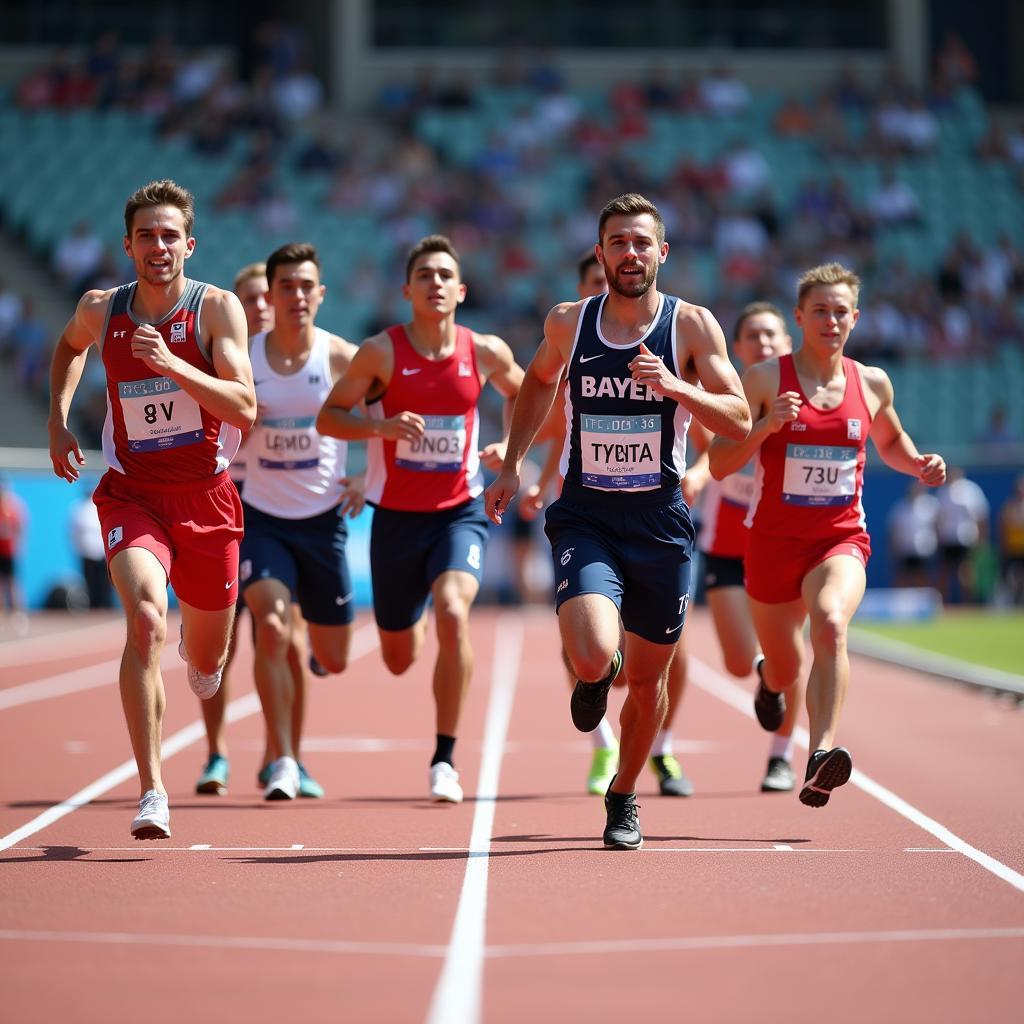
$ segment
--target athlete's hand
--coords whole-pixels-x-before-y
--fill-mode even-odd
[[[172,370],[177,359],[169,350],[161,334],[152,325],[144,324],[138,327],[132,336],[131,343],[131,351],[133,356],[141,361],[150,369],[156,373],[165,374]]]
[[[397,415],[381,421],[380,428],[380,436],[386,439],[395,441],[402,440],[413,441],[424,435],[426,424],[424,418],[416,413],[405,411]]]
[[[533,521],[543,509],[545,504],[543,495],[539,484],[533,484],[524,491],[520,501],[519,514],[524,521]]]
[[[709,465],[707,459],[702,459],[687,469],[680,486],[683,499],[689,507],[693,506],[705,487],[710,476]]]
[[[520,483],[519,475],[511,468],[503,468],[496,480],[486,490],[484,496],[486,513],[491,521],[497,525],[501,524],[503,515],[518,491]]]
[[[946,466],[942,457],[937,454],[921,454],[915,460],[918,471],[919,479],[928,486],[936,487],[942,485],[946,479]]]
[[[645,344],[641,342],[638,355],[629,362],[628,367],[634,380],[649,385],[655,394],[664,396],[673,390],[673,382],[677,382],[677,378],[669,370],[662,359],[649,350]]]
[[[507,443],[503,441],[501,442],[495,442],[486,446],[483,450],[479,451],[478,456],[482,464],[489,470],[493,472],[500,472],[503,466]]]
[[[360,474],[343,478],[339,482],[345,487],[339,504],[342,515],[353,519],[358,516],[365,506],[366,501],[365,494],[365,474]]]
[[[802,401],[801,396],[796,392],[789,391],[777,395],[768,411],[767,417],[769,422],[769,429],[771,433],[778,433],[787,423],[795,421],[798,417]]]
[[[66,426],[51,426],[49,428],[49,453],[54,473],[59,477],[69,482],[75,482],[79,477],[79,470],[73,463],[71,459],[72,453],[79,466],[84,466],[86,461],[82,453],[76,437]]]

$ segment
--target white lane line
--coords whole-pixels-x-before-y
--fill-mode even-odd
[[[0,710],[118,683],[121,657],[70,671],[53,676],[0,690]],[[178,655],[176,646],[165,648],[161,658],[161,672],[169,671],[177,667],[185,670],[185,665]]]
[[[143,934],[124,932],[90,932],[26,931],[3,929],[0,933],[0,941],[103,944],[120,945],[144,945],[303,953],[320,953],[345,955],[360,954],[441,958],[447,950],[443,945],[359,942],[354,941],[242,936],[179,935]]]
[[[443,967],[427,1017],[428,1024],[478,1024],[481,1014],[489,853],[502,761],[519,669],[523,639],[523,621],[511,614],[503,614],[497,619],[492,667],[492,685],[486,720],[482,758],[465,875],[454,924]]]
[[[137,770],[134,759],[126,761],[62,802],[49,808],[16,830],[0,838],[0,851],[5,850],[45,828],[124,782],[136,776]],[[206,736],[202,720],[197,720],[161,742],[161,756],[164,761]],[[377,646],[377,632],[375,626],[367,625],[360,628],[352,637],[350,664],[364,656]],[[257,695],[251,692],[229,703],[226,709],[226,721],[230,724],[256,713],[261,709]]]
[[[1024,892],[1024,875],[1018,872],[968,843],[953,832],[859,770],[854,768],[850,781],[860,789],[957,852],[967,857],[1020,892]],[[721,674],[699,659],[691,656],[691,675],[698,686],[750,718],[754,718],[752,695],[743,688]],[[803,749],[807,749],[809,739],[806,729],[799,727],[794,731],[794,739]]]
[[[195,844],[187,848],[191,851],[207,851],[211,849],[211,844]]]
[[[779,851],[786,851],[793,852],[794,848],[790,845],[786,844],[774,844],[774,850]]]
[[[704,936],[654,939],[592,941],[503,945],[488,947],[488,958],[529,957],[692,951],[757,948],[899,942],[1024,940],[1024,927],[980,929],[955,929],[767,934]]]

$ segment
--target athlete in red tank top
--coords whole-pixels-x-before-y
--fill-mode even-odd
[[[56,347],[51,368],[50,456],[56,476],[74,482],[84,461],[76,438],[66,425],[69,409],[90,345],[100,342],[108,378],[108,415],[103,450],[111,467],[93,494],[105,536],[109,571],[126,613],[127,637],[121,672],[121,695],[139,773],[142,798],[130,831],[138,839],[169,838],[169,813],[160,770],[160,738],[164,694],[159,660],[167,630],[167,583],[173,584],[181,606],[183,655],[191,688],[204,699],[216,693],[232,627],[237,587],[241,510],[237,492],[225,470],[240,431],[251,427],[256,407],[242,308],[234,295],[184,278],[184,263],[194,248],[192,195],[168,180],[151,183],[130,196],[125,209],[125,251],[133,261],[138,281],[122,288],[85,293]]]
[[[945,465],[940,455],[921,455],[903,428],[894,407],[892,385],[884,371],[845,358],[842,351],[856,322],[859,278],[840,264],[827,264],[808,271],[800,280],[795,315],[804,343],[795,355],[751,366],[742,379],[755,421],[749,437],[740,443],[717,437],[709,449],[711,473],[720,480],[760,452],[758,486],[749,521],[752,527],[744,562],[745,582],[756,631],[765,657],[754,707],[759,721],[769,732],[779,728],[785,713],[784,691],[790,691],[802,671],[803,625],[809,616],[813,661],[806,685],[811,754],[800,798],[807,806],[824,806],[832,790],[849,780],[853,759],[844,747],[832,747],[850,675],[846,643],[848,625],[864,593],[870,544],[860,503],[865,439],[870,434],[883,462],[934,487],[945,480]]]

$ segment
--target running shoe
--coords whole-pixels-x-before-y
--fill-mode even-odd
[[[327,678],[331,673],[316,659],[315,655],[310,654],[308,661],[308,666],[311,673],[315,676],[321,678]]]
[[[460,775],[448,762],[438,762],[430,767],[430,796],[432,801],[436,802],[461,803],[463,799],[463,791],[458,781]]]
[[[762,654],[755,662],[755,669],[759,679],[759,683],[754,702],[754,708],[757,719],[762,728],[769,732],[776,732],[782,725],[786,709],[785,696],[780,692],[776,693],[768,689],[764,681],[763,670],[764,657]]]
[[[782,757],[770,757],[768,763],[767,770],[760,787],[762,792],[789,792],[795,787],[795,777],[790,762]]]
[[[683,772],[680,763],[673,754],[651,756],[650,765],[652,770],[658,778],[660,794],[664,796],[688,797],[693,795],[694,789],[692,782]]]
[[[845,784],[849,779],[852,772],[852,758],[848,750],[838,746],[828,751],[816,750],[809,758],[805,782],[799,794],[800,801],[807,806],[822,807],[828,802],[832,790]]]
[[[618,764],[618,745],[614,747],[597,748],[593,751],[589,774],[587,782],[587,792],[592,795],[602,795],[607,792],[608,787],[617,770]]]
[[[229,774],[229,764],[226,758],[218,754],[212,754],[209,759],[196,785],[196,794],[224,795],[227,793],[227,786]]]
[[[271,777],[273,766],[273,762],[269,762],[260,769],[257,776],[258,784],[261,788],[265,788],[269,782]]]
[[[570,705],[573,724],[580,732],[590,732],[597,728],[605,714],[609,689],[621,670],[623,659],[621,651],[617,649],[613,656],[609,673],[604,679],[593,683],[586,683],[577,679],[571,698]]]
[[[221,684],[222,668],[211,674],[205,674],[198,671],[188,659],[184,643],[182,627],[178,650],[180,658],[186,663],[189,684],[196,696],[203,700],[210,700],[217,692]]]
[[[605,794],[606,826],[603,835],[604,846],[609,849],[639,849],[642,845],[643,839],[639,828],[638,813],[639,806],[636,801],[636,793],[620,794],[612,792],[610,788]]]
[[[305,798],[318,799],[322,799],[325,795],[323,787],[314,779],[310,776],[301,762],[298,763],[299,777],[299,796]]]
[[[131,824],[131,833],[136,840],[153,840],[170,838],[168,796],[150,789],[144,794],[139,803],[139,812]]]
[[[298,764],[293,758],[285,756],[277,759],[270,766],[270,776],[264,792],[264,799],[268,801],[289,800],[295,799],[298,793],[300,782]]]

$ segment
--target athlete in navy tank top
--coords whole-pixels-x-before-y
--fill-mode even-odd
[[[655,206],[641,196],[629,193],[610,202],[599,217],[597,255],[605,267],[610,291],[606,297],[555,306],[546,319],[545,336],[527,372],[515,407],[503,470],[485,494],[487,514],[497,523],[518,489],[521,463],[553,400],[563,368],[568,366],[566,480],[562,495],[547,511],[546,528],[554,559],[557,607],[563,646],[577,678],[571,704],[573,723],[583,732],[596,728],[604,714],[609,686],[625,664],[629,708],[623,708],[619,769],[606,794],[605,847],[634,850],[642,844],[634,790],[665,712],[665,675],[683,626],[687,601],[693,528],[678,486],[684,472],[685,434],[691,414],[711,430],[741,440],[749,428],[749,410],[727,353],[722,330],[708,310],[660,293],[655,286],[658,269],[668,256],[663,222]],[[626,631],[625,652],[618,650],[620,629]]]

